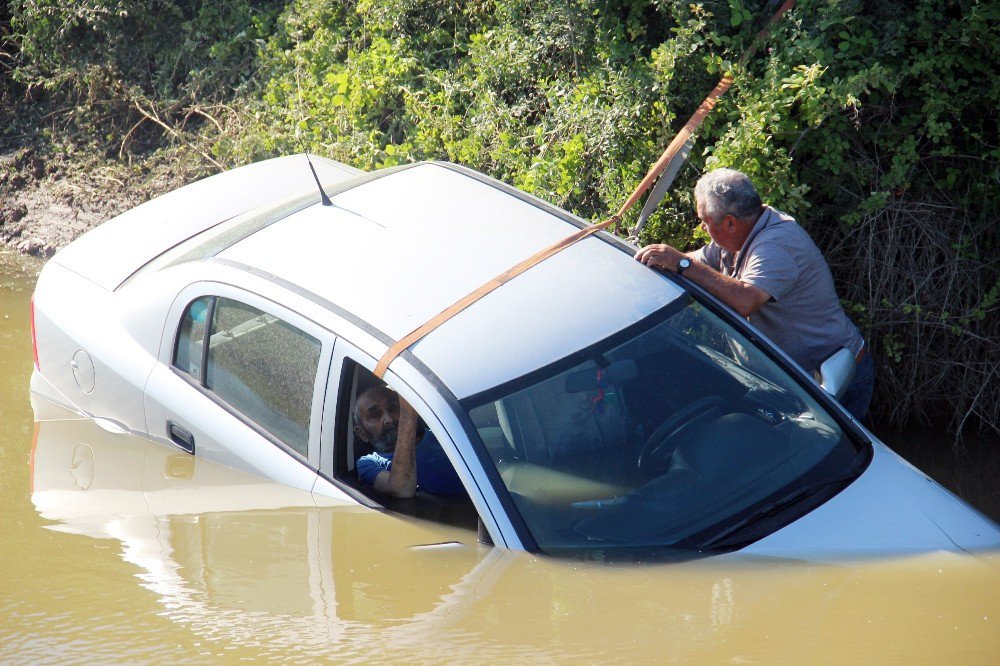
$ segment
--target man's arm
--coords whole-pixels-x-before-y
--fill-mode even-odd
[[[769,293],[760,288],[725,275],[696,260],[692,260],[691,266],[684,271],[684,276],[700,286],[723,302],[743,317],[749,317],[772,298]],[[663,244],[645,246],[636,253],[635,259],[652,268],[677,272],[678,263],[685,255],[671,246]]]
[[[381,492],[402,498],[409,498],[414,496],[416,491],[416,460],[415,461],[417,416],[415,410],[400,396],[399,401],[400,415],[397,430],[397,439],[390,469],[379,472],[374,481],[373,487]]]

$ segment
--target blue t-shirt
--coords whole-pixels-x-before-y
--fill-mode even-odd
[[[443,449],[432,433],[428,430],[416,446],[415,458],[418,491],[441,495],[456,495],[465,494],[465,489]],[[384,470],[390,470],[393,454],[384,455],[374,452],[358,459],[356,468],[358,476],[366,485],[373,486],[379,473]]]

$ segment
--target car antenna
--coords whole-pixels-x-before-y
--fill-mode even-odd
[[[321,202],[323,206],[333,206],[333,203],[325,192],[319,179],[316,171],[312,163],[308,150],[303,150],[309,167],[321,195]],[[302,112],[302,100],[298,61],[296,61],[295,72],[299,111]],[[305,123],[304,117],[296,126],[295,131],[295,137],[300,143],[300,148],[302,142],[301,131],[302,127]]]
[[[323,188],[313,165],[308,152],[306,152],[305,155],[310,169],[320,192],[321,198],[321,202],[323,206],[332,206],[333,204]]]

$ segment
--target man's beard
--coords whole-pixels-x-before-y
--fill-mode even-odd
[[[371,438],[371,445],[376,452],[383,455],[394,452],[398,433],[398,426],[387,429],[379,437]]]

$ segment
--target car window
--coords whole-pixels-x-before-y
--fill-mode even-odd
[[[345,358],[340,380],[338,407],[338,428],[335,463],[335,475],[339,481],[355,489],[389,510],[423,519],[470,529],[477,529],[478,515],[444,450],[444,443],[421,418],[417,430],[416,474],[418,483],[416,496],[407,498],[395,498],[374,489],[374,479],[381,469],[390,469],[394,446],[390,440],[380,441],[379,434],[392,433],[394,440],[395,428],[390,424],[383,433],[370,433],[365,437],[356,434],[358,428],[364,429],[364,420],[360,413],[359,406],[363,396],[371,390],[395,392],[394,387],[377,378],[365,368],[349,358]],[[389,419],[393,418],[397,412],[390,410]],[[390,398],[387,404],[391,407],[393,402]],[[361,404],[372,404],[370,400]]]
[[[185,312],[180,325],[174,357],[174,365],[200,381],[202,375],[203,351],[207,317],[213,299],[209,297],[202,297],[191,303]]]
[[[251,306],[226,298],[198,298],[188,306],[181,320],[173,362],[175,367],[186,373],[252,421],[302,455],[308,456],[309,426],[314,389],[321,349],[319,340],[282,320]],[[206,327],[208,334],[207,356],[204,352]]]
[[[540,547],[551,552],[583,549],[702,548],[722,540],[758,538],[792,520],[763,520],[776,505],[784,509],[786,498],[802,499],[797,515],[811,509],[808,501],[839,489],[856,473],[860,451],[834,419],[797,381],[738,331],[695,301],[673,305],[620,333],[523,378],[462,402],[511,499]]]

